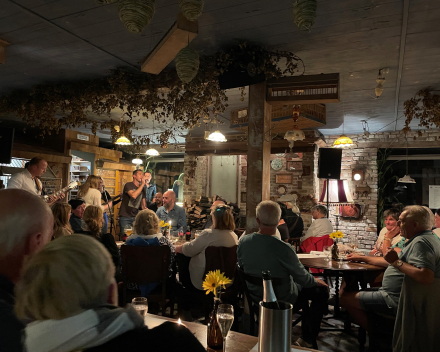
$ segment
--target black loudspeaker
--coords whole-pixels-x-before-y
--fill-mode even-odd
[[[340,179],[342,154],[342,149],[330,148],[319,148],[318,174],[318,178],[329,179]]]
[[[12,155],[12,151],[14,136],[14,129],[12,128],[0,128],[0,163],[5,164],[9,164],[11,163]]]

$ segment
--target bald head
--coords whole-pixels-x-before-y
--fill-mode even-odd
[[[176,196],[174,191],[166,191],[163,195],[163,204],[166,209],[169,210],[173,208],[175,203]]]
[[[26,191],[17,189],[7,189],[5,190],[0,190],[0,204],[5,205],[0,212],[0,259],[12,254],[16,251],[18,252],[22,251],[24,255],[30,255],[40,250],[50,240],[53,229],[53,216],[51,211],[47,204],[40,198]]]

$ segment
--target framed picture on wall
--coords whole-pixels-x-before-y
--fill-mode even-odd
[[[286,170],[289,171],[301,170],[303,169],[301,161],[287,161],[286,164]]]
[[[276,177],[276,184],[291,184],[293,179],[293,178],[292,174],[277,174]]]

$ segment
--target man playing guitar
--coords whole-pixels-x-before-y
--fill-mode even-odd
[[[34,157],[27,163],[27,167],[21,172],[17,173],[12,176],[8,182],[7,187],[9,189],[22,189],[27,191],[35,195],[40,196],[44,196],[45,192],[40,177],[46,172],[47,166],[47,161],[40,157]],[[65,196],[63,192],[60,196],[49,196],[48,205],[52,205],[54,203],[59,199],[63,199]]]

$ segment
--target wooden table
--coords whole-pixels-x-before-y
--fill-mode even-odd
[[[226,343],[226,352],[248,352],[258,343],[258,338],[253,336],[243,334],[232,331],[230,331],[227,338]],[[195,336],[206,349],[207,347],[207,327],[201,324],[189,322],[182,322]],[[150,314],[147,314],[145,318],[145,324],[150,328],[160,325],[161,321],[169,321],[176,322],[176,319],[169,318]],[[309,349],[295,346],[294,348],[301,351],[318,352],[317,350]],[[207,351],[211,352],[211,349],[207,349]]]

